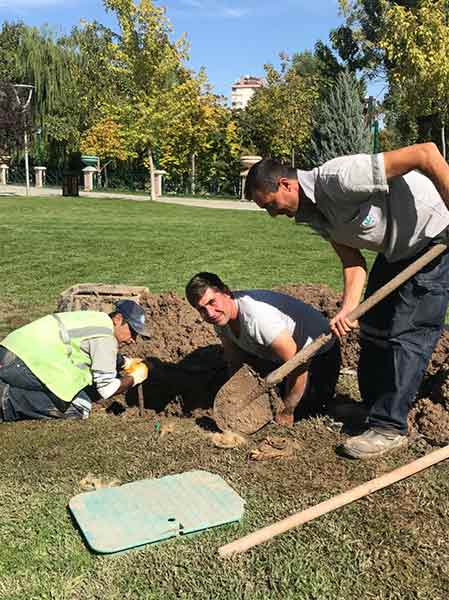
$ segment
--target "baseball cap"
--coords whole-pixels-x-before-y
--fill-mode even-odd
[[[145,314],[143,308],[135,302],[131,300],[121,300],[115,303],[115,306],[118,312],[122,314],[125,320],[133,331],[145,337],[149,337],[149,333],[145,327]]]

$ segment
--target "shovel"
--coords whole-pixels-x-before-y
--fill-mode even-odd
[[[218,427],[224,431],[229,430],[247,434],[251,434],[257,431],[273,419],[272,397],[269,391],[295,369],[305,364],[335,336],[331,333],[323,334],[289,360],[272,372],[264,379],[260,377],[247,365],[238,370],[217,393],[214,403],[214,418]],[[446,244],[435,244],[419,258],[349,313],[348,320],[356,321],[369,310],[448,248]]]

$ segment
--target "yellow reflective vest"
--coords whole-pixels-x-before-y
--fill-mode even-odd
[[[25,363],[35,376],[57,396],[66,402],[70,403],[80,390],[92,383],[91,357],[80,348],[82,341],[101,336],[114,336],[113,322],[109,316],[105,313],[94,311],[74,311],[54,314],[45,316],[10,333],[0,344],[15,354]]]

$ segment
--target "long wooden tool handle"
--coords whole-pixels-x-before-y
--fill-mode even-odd
[[[359,305],[352,311],[348,315],[348,319],[352,321],[356,321],[370,309],[410,278],[447,249],[447,244],[435,244],[419,258],[411,264]],[[266,387],[271,387],[283,380],[285,376],[299,366],[307,362],[312,356],[332,339],[333,334],[323,334],[317,338],[303,350],[299,352],[293,357],[268,375],[265,380]]]
[[[449,458],[449,445],[427,454],[423,457],[376,478],[309,508],[288,517],[271,525],[258,530],[219,548],[218,553],[222,558],[228,556],[243,552],[278,535],[361,498],[417,473],[437,463]]]

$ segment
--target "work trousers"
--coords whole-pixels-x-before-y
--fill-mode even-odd
[[[339,340],[336,340],[330,349],[314,357],[309,364],[308,371],[308,378],[304,394],[295,410],[295,421],[308,416],[318,415],[326,413],[330,407],[335,394],[335,389],[338,379],[341,366],[341,352]]]
[[[31,371],[21,359],[5,348],[0,346],[0,421],[14,421],[26,419],[82,418],[82,413],[76,406],[66,403],[53,394]]]
[[[408,434],[407,419],[409,410],[415,399],[430,357],[442,331],[448,304],[449,276],[449,253],[446,251],[377,305],[368,311],[360,320],[361,349],[358,370],[359,386],[362,397],[369,409],[368,426]],[[409,259],[389,264],[383,255],[378,255],[369,276],[366,292],[367,298],[418,258],[419,254]]]

